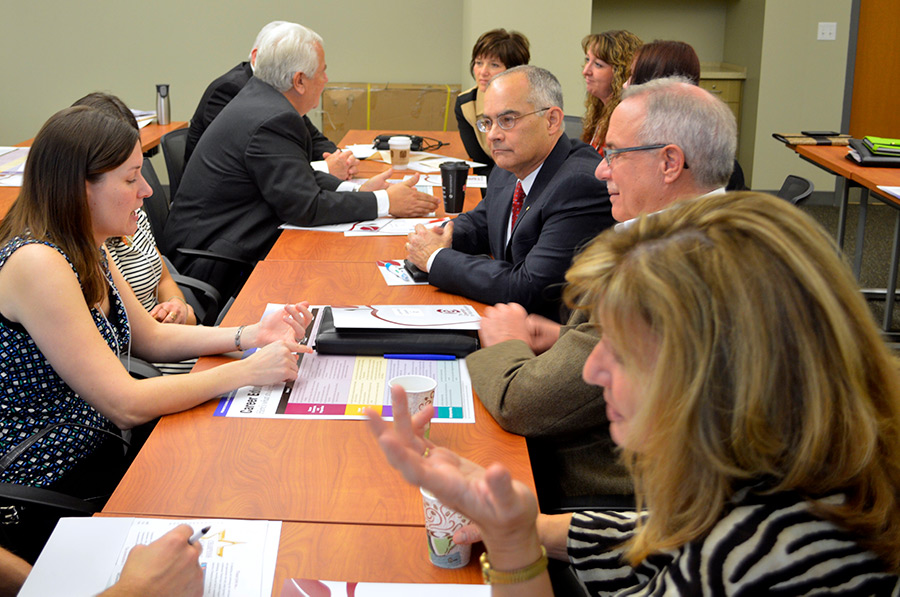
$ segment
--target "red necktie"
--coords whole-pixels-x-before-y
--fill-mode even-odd
[[[517,181],[516,189],[513,196],[511,212],[511,228],[514,227],[524,201],[525,193],[522,186],[521,181]]]

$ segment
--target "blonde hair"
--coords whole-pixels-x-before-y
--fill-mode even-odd
[[[610,115],[619,102],[624,83],[628,80],[633,56],[642,43],[636,35],[626,30],[613,30],[589,35],[582,40],[582,47],[585,54],[589,51],[595,56],[613,67],[614,72],[611,87],[611,95],[609,101],[605,104],[599,99],[587,92],[585,102],[586,109],[582,140],[589,144],[599,128],[600,145],[604,143]]]
[[[677,547],[705,535],[719,519],[736,489],[753,484],[768,493],[795,491],[807,498],[815,512],[855,535],[861,545],[879,555],[893,572],[900,571],[900,385],[896,361],[888,351],[849,269],[837,256],[837,247],[815,222],[785,201],[758,193],[736,193],[681,202],[661,212],[640,218],[625,230],[604,232],[579,256],[567,274],[569,303],[595,312],[627,363],[646,361],[647,343],[629,343],[635,332],[648,329],[656,361],[646,368],[645,398],[629,435],[624,457],[634,476],[638,503],[652,512],[628,546],[627,557],[635,564],[654,552]],[[836,492],[847,496],[843,504],[824,503],[818,499]]]

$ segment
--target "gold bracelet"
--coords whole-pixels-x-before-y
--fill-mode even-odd
[[[242,333],[246,325],[240,325],[235,335],[234,340],[234,344],[236,349],[243,351],[241,344],[241,339]]]
[[[489,560],[487,552],[483,553],[480,558],[482,573],[484,582],[489,585],[498,584],[514,584],[530,580],[538,576],[546,570],[548,566],[548,556],[545,548],[542,544],[541,549],[541,555],[536,561],[529,565],[519,569],[510,571],[500,571],[493,569]]]

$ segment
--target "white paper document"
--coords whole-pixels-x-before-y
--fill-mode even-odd
[[[311,579],[288,579],[284,583],[280,597],[306,597],[322,595],[330,595],[334,597],[353,596],[358,597],[489,597],[491,593],[491,585],[465,584],[433,584],[354,582],[317,580]]]
[[[332,307],[331,311],[335,328],[368,329],[431,329],[476,330],[480,329],[480,316],[471,305],[361,305],[349,307]]]
[[[885,193],[897,198],[900,199],[900,187],[896,186],[888,186],[878,185],[878,189]]]
[[[449,218],[395,218],[390,216],[368,221],[312,227],[303,227],[284,224],[279,228],[287,230],[312,230],[344,233],[345,236],[405,236],[414,230],[417,224],[421,224],[427,227],[438,226],[449,220]]]
[[[427,285],[429,281],[415,281],[406,269],[403,263],[403,259],[395,260],[379,260],[375,262],[377,267],[385,282],[389,286],[422,285]]]
[[[469,175],[467,178],[466,187],[477,188],[487,188],[487,176],[481,175]],[[441,176],[434,174],[429,174],[419,179],[419,186],[441,187],[442,183]]]
[[[179,520],[143,518],[61,518],[19,595],[26,597],[45,597],[49,595],[89,596],[99,593],[117,581],[129,553],[135,545],[148,544],[180,524],[187,524],[195,529],[211,528],[199,541],[203,549],[199,560],[204,573],[204,597],[259,597],[271,595],[281,530],[281,521],[221,519],[201,519]]]
[[[295,381],[264,386],[245,386],[220,399],[213,416],[240,418],[260,418],[364,420],[367,407],[385,418],[392,417],[392,403],[387,381],[399,375],[425,375],[438,381],[434,399],[435,413],[433,423],[474,423],[474,393],[464,359],[432,360],[423,355],[421,359],[385,358],[381,356],[352,356],[312,353],[300,355],[298,373]],[[311,311],[314,317],[303,343],[314,346],[323,306],[312,306]],[[284,306],[269,303],[266,313]]]
[[[369,158],[378,151],[374,147],[372,144],[351,144],[346,146],[343,150],[352,152],[357,159],[362,160]]]
[[[484,167],[486,164],[470,160],[460,160],[457,158],[435,155],[435,157],[424,159],[417,162],[410,162],[410,169],[411,169],[421,172],[431,172],[440,171],[440,164],[449,161],[465,161],[471,168]]]

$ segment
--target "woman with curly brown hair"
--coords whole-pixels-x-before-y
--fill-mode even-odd
[[[585,54],[585,65],[582,72],[586,83],[587,93],[585,103],[586,109],[582,139],[599,150],[604,144],[609,117],[617,104],[624,84],[630,76],[630,68],[634,53],[642,44],[641,39],[626,30],[616,30],[589,35],[582,40],[582,47]]]

